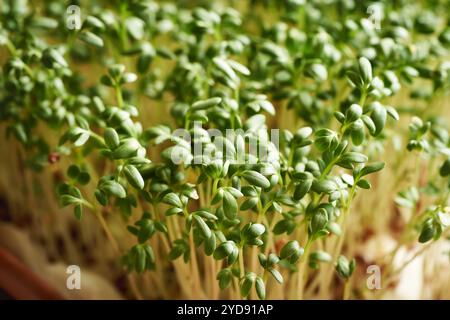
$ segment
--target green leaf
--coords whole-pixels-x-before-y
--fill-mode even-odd
[[[48,51],[44,51],[43,57],[45,57],[46,54],[55,62],[60,65],[64,67],[68,67],[68,64],[61,53],[58,50],[54,49],[48,49]]]
[[[282,247],[280,254],[280,258],[283,259],[290,259],[290,263],[295,263],[298,259],[302,255],[304,251],[296,240],[291,240]]]
[[[81,171],[77,178],[77,182],[82,185],[85,185],[89,183],[91,178],[89,173],[85,171]]]
[[[258,258],[260,265],[264,268],[266,268],[267,260],[267,259],[263,253],[258,253]]]
[[[53,29],[57,28],[58,24],[58,21],[51,18],[43,17],[37,17],[35,16],[31,22],[32,27],[36,28],[47,29]]]
[[[316,192],[317,193],[322,193],[329,194],[334,191],[338,188],[336,184],[333,180],[326,179],[319,181],[315,180],[312,185],[312,190]]]
[[[346,153],[340,157],[340,161],[355,163],[363,163],[368,161],[368,157],[366,155],[356,152],[348,152]]]
[[[206,239],[210,238],[212,233],[208,225],[204,222],[202,218],[196,215],[193,216],[193,217],[196,223],[202,234]]]
[[[289,220],[281,220],[277,222],[272,231],[274,234],[278,235],[283,233],[287,231],[288,229]]]
[[[319,250],[310,254],[310,259],[314,261],[327,262],[331,262],[332,260],[332,259],[331,255],[324,251],[320,250]]]
[[[232,273],[230,269],[223,269],[217,274],[217,278],[219,281],[219,286],[222,290],[227,288],[230,284],[232,279]]]
[[[362,168],[359,174],[361,177],[369,174],[377,172],[381,170],[385,167],[385,163],[383,162],[374,162],[376,163],[369,164]]]
[[[358,121],[357,121],[353,123],[351,127],[351,135],[352,141],[355,146],[357,146],[361,145],[364,141],[365,137],[365,133],[364,128],[362,122]]]
[[[430,240],[435,236],[437,230],[433,223],[432,219],[427,219],[423,224],[421,230],[419,238],[419,242],[422,243],[428,242]]]
[[[120,142],[119,136],[116,131],[112,128],[107,128],[106,130],[105,128],[104,136],[105,142],[109,149],[112,150],[113,150],[119,146]]]
[[[224,75],[234,82],[238,81],[239,79],[232,67],[230,66],[226,60],[220,57],[216,57],[212,60],[217,69],[218,69],[225,74]]]
[[[380,103],[376,102],[372,104],[372,106],[373,110],[370,116],[374,124],[376,129],[373,135],[377,136],[381,133],[385,126],[387,117],[387,113],[385,108]]]
[[[372,82],[372,67],[370,62],[367,58],[363,57],[362,56],[359,60],[359,72],[362,79],[366,87]]]
[[[119,198],[125,198],[126,196],[126,192],[123,186],[119,183],[115,181],[111,180],[105,182],[101,184],[100,189],[106,193],[110,195],[115,196]]]
[[[76,165],[70,165],[68,169],[67,170],[67,174],[70,178],[76,180],[80,173],[80,170],[78,166]]]
[[[211,107],[215,106],[221,103],[222,99],[223,98],[218,97],[214,97],[206,100],[203,100],[195,102],[191,107],[191,109],[196,111],[199,110],[207,109]]]
[[[374,135],[376,131],[376,127],[374,122],[373,121],[370,117],[366,115],[362,115],[362,117],[361,118],[369,131],[371,135]]]
[[[181,213],[184,211],[180,208],[176,207],[171,207],[173,208],[169,208],[165,213],[166,216],[169,216]]]
[[[386,109],[388,115],[396,121],[398,121],[400,118],[398,113],[395,108],[391,107],[392,106],[387,106]]]
[[[275,108],[271,102],[267,100],[258,100],[257,103],[261,109],[265,111],[271,115],[275,115],[276,111]]]
[[[231,193],[227,191],[223,191],[223,207],[225,215],[230,219],[234,219],[237,215],[238,209],[237,201]]]
[[[165,59],[172,60],[176,57],[174,53],[167,48],[163,47],[158,47],[156,50],[157,55]]]
[[[168,193],[163,197],[162,201],[167,204],[174,206],[178,208],[181,208],[183,205],[178,195],[174,193]]]
[[[324,65],[315,63],[317,64],[312,64],[309,68],[308,72],[316,81],[321,82],[326,81],[328,77],[328,73],[327,70]]]
[[[328,216],[327,212],[324,208],[320,208],[313,216],[311,220],[310,226],[311,228],[311,232],[313,235],[325,229],[327,225],[328,221]]]
[[[109,87],[113,87],[115,85],[114,82],[115,82],[111,77],[107,75],[102,75],[104,76],[101,76],[100,80],[101,84],[102,84]]]
[[[98,18],[94,16],[87,16],[83,24],[83,28],[88,27],[96,28],[97,29],[104,30],[105,28],[105,24]]]
[[[138,72],[142,74],[148,71],[149,68],[154,56],[153,54],[146,53],[142,53],[139,57],[137,63],[137,68]]]
[[[237,62],[232,60],[228,60],[228,64],[236,71],[246,76],[249,76],[250,74],[250,70],[245,66]]]
[[[123,170],[127,179],[128,182],[134,187],[139,190],[144,188],[145,183],[140,173],[135,166],[130,165],[126,165]]]
[[[60,202],[63,207],[73,204],[77,204],[81,203],[82,200],[78,198],[71,195],[64,194],[59,197]]]
[[[329,221],[327,225],[327,230],[331,232],[333,234],[339,236],[343,233],[342,232],[341,228],[338,223],[331,221]]]
[[[250,293],[250,291],[256,279],[256,277],[254,273],[247,273],[244,277],[244,278],[241,284],[241,296],[243,297],[247,297]]]
[[[268,270],[272,275],[277,282],[281,284],[283,284],[283,278],[280,272],[277,270],[273,268],[272,268]]]
[[[216,237],[214,233],[212,231],[210,237],[207,238],[204,243],[205,253],[207,256],[211,256],[216,248]]]
[[[221,243],[215,250],[213,255],[214,259],[219,260],[221,260],[227,257],[232,254],[236,247],[235,243],[232,241],[228,241]]]
[[[260,199],[256,197],[252,197],[246,200],[241,204],[240,209],[241,211],[245,211],[254,208],[257,204],[259,200]]]
[[[143,244],[140,246],[142,246],[145,252],[146,258],[149,261],[147,262],[154,263],[155,261],[155,256],[152,247],[148,244]]]
[[[268,258],[267,265],[268,267],[272,267],[276,265],[280,260],[278,256],[276,254],[272,253],[270,253]]]
[[[316,137],[315,142],[314,142],[319,151],[323,152],[329,149],[333,150],[337,147],[339,142],[338,139],[337,133],[329,129],[321,129],[317,131],[316,131],[315,135]]]
[[[159,231],[163,233],[168,233],[168,229],[165,223],[166,222],[160,221],[156,221],[155,224],[155,228]]]
[[[255,286],[256,291],[259,299],[262,300],[264,300],[266,296],[266,291],[264,282],[262,278],[258,277],[256,277]]]
[[[265,231],[265,226],[261,224],[255,223],[253,224],[251,224],[251,225],[248,229],[245,235],[249,238],[255,238],[261,236]]]
[[[88,132],[83,132],[78,136],[74,142],[74,146],[76,147],[80,147],[84,145],[88,140],[90,137],[90,133]]]
[[[141,40],[144,36],[144,32],[145,22],[140,19],[136,17],[128,17],[125,21],[125,25],[129,34],[136,40]]]
[[[233,249],[233,250],[229,256],[228,257],[227,261],[229,265],[231,265],[235,263],[238,259],[239,255],[239,251],[237,247],[235,245]]]
[[[362,107],[357,104],[353,104],[347,109],[346,114],[346,121],[349,122],[353,122],[359,119],[362,115]]]
[[[245,179],[251,184],[262,188],[265,189],[270,187],[270,181],[264,176],[258,172],[249,170],[250,171],[244,171],[241,176]]]
[[[95,34],[89,31],[84,31],[79,34],[80,41],[81,40],[90,45],[97,47],[103,47],[104,45],[102,38],[101,38]]]
[[[135,139],[126,139],[128,140],[124,140],[122,144],[113,151],[112,155],[114,159],[125,159],[133,156],[137,153],[136,152],[141,146],[137,140]]]
[[[341,112],[337,111],[336,110],[333,114],[336,119],[342,124],[344,123],[346,118],[344,114]]]
[[[241,191],[233,187],[223,187],[223,189],[230,193],[236,198],[243,197],[243,195]]]
[[[294,138],[297,142],[298,143],[304,142],[308,137],[310,137],[313,132],[313,129],[310,127],[303,127],[299,129],[295,132]]]
[[[300,200],[308,193],[312,186],[313,182],[313,177],[314,176],[310,175],[305,178],[306,179],[300,180],[299,184],[296,185],[293,196],[296,201]]]
[[[135,248],[135,253],[136,263],[135,261],[136,272],[141,273],[145,270],[146,260],[146,255],[145,250],[139,245],[137,245],[133,248]]]
[[[137,79],[137,75],[133,73],[129,72],[123,74],[121,79],[121,83],[131,83],[136,81]]]
[[[341,255],[338,259],[336,266],[336,270],[339,276],[344,279],[349,279],[351,276],[354,270],[356,265],[356,261],[353,259],[350,263],[346,257]]]
[[[185,251],[183,247],[179,246],[174,246],[170,252],[169,254],[169,258],[170,260],[174,260],[181,256]]]
[[[75,205],[74,209],[74,213],[75,217],[77,220],[81,220],[82,216],[82,204],[78,204],[76,205]]]
[[[107,197],[104,192],[98,189],[94,191],[96,192],[94,193],[97,200],[102,206],[106,206],[108,201]]]
[[[192,213],[192,215],[196,215],[208,220],[217,220],[218,218],[213,214],[208,211],[204,210],[200,210]]]
[[[364,179],[362,179],[357,182],[357,186],[364,189],[370,189],[371,187],[371,186],[370,182]]]
[[[138,222],[140,228],[138,232],[138,239],[139,243],[144,243],[149,240],[150,237],[154,234],[155,230],[154,224],[152,220],[148,219],[143,219]]]
[[[441,167],[440,166],[439,174],[443,177],[450,175],[450,158],[446,159]]]
[[[148,139],[155,139],[155,144],[159,144],[171,138],[171,129],[168,127],[164,125],[160,125],[148,129],[145,131],[145,135],[146,135]]]
[[[116,78],[120,76],[124,73],[126,69],[125,65],[121,64],[113,64],[108,68],[108,72],[112,77]]]

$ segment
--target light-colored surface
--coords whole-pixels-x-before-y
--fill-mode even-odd
[[[35,273],[68,299],[122,299],[122,297],[110,283],[98,274],[92,272],[86,269],[81,268],[81,289],[68,290],[66,286],[66,281],[68,276],[66,272],[67,265],[63,263],[57,263],[51,264],[46,261],[44,252],[38,246],[34,245],[26,233],[15,227],[9,224],[4,223],[0,223],[0,246],[10,252],[28,267]]]

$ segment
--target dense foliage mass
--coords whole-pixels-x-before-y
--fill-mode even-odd
[[[302,298],[306,289],[334,292],[336,274],[345,285],[345,298],[361,289],[350,281],[357,264],[343,249],[347,230],[352,223],[352,204],[357,196],[377,191],[380,197],[385,196],[375,176],[394,160],[386,153],[395,149],[396,157],[418,159],[414,170],[419,176],[425,161],[428,172],[425,182],[415,180],[395,197],[398,206],[411,210],[411,218],[399,244],[438,241],[449,225],[450,143],[446,110],[437,104],[448,97],[450,85],[450,3],[446,1],[382,1],[374,4],[355,0],[205,1],[158,2],[149,0],[97,1],[47,1],[5,0],[2,5],[0,33],[2,71],[0,75],[0,118],[6,129],[6,136],[20,142],[26,151],[28,167],[37,171],[57,168],[65,177],[55,189],[61,207],[70,206],[82,225],[84,215],[96,214],[127,271],[141,273],[160,268],[169,271],[184,297],[248,297],[264,299],[279,285],[285,298]],[[125,247],[107,224],[109,215],[122,215],[122,225],[136,241],[132,247]],[[378,28],[368,8],[375,6],[382,13]],[[404,120],[410,121],[408,134],[397,129]],[[193,139],[188,141],[176,133],[182,127]],[[206,130],[215,128],[225,135],[214,138]],[[264,150],[263,155],[251,153],[250,144]],[[70,166],[65,167],[60,159],[68,159]],[[388,275],[393,277],[399,270],[392,269]],[[406,102],[397,103],[399,94]]]

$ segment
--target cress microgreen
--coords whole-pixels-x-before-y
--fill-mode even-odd
[[[13,136],[23,148],[27,165],[35,170],[54,170],[62,178],[54,186],[60,206],[72,208],[83,229],[83,215],[94,213],[117,251],[117,258],[129,272],[165,272],[173,274],[182,296],[202,298],[235,297],[266,299],[275,285],[284,286],[285,298],[302,298],[310,285],[331,297],[334,271],[344,280],[348,299],[350,279],[357,266],[344,256],[347,233],[360,194],[376,193],[385,196],[377,175],[394,160],[386,155],[397,133],[406,138],[397,154],[418,159],[414,172],[422,172],[421,162],[429,164],[427,184],[419,177],[395,197],[395,204],[411,211],[411,220],[398,243],[407,244],[412,233],[419,242],[437,241],[449,228],[450,141],[445,112],[434,106],[434,99],[448,95],[450,84],[448,6],[444,1],[418,1],[416,6],[406,1],[385,2],[385,19],[380,30],[373,27],[367,16],[367,4],[356,1],[243,1],[233,8],[234,0],[187,5],[147,0],[81,2],[81,29],[66,28],[66,8],[58,1],[39,2],[37,11],[25,0],[6,0],[0,18],[1,73],[0,78],[0,119],[8,137]],[[121,216],[120,222],[114,222],[114,237],[104,216]],[[434,199],[423,209],[418,204],[425,193]],[[410,106],[401,105],[395,97],[410,95]],[[402,122],[412,116],[408,132],[403,131]],[[306,281],[308,277],[321,277],[321,281]],[[141,277],[140,281],[159,281]],[[264,152],[254,154],[252,147]]]

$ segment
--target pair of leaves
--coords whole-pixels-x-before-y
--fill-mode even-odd
[[[152,247],[148,244],[139,244],[132,247],[130,251],[121,259],[126,265],[130,271],[135,271],[140,274],[146,270],[155,270],[155,256]]]
[[[341,255],[338,259],[336,266],[336,271],[340,277],[346,280],[348,280],[352,275],[354,271],[356,266],[356,262],[353,258],[350,262],[345,256]]]
[[[264,300],[266,296],[266,291],[265,284],[262,278],[257,276],[252,272],[247,272],[241,282],[240,287],[241,296],[243,297],[247,297],[249,295],[252,288],[254,286],[258,297],[259,299]]]
[[[280,259],[285,259],[291,263],[291,264],[295,264],[298,260],[303,254],[304,253],[304,249],[300,247],[300,246],[297,240],[291,240],[284,245],[280,252]]]
[[[214,252],[213,257],[217,260],[221,260],[227,258],[229,264],[233,264],[238,258],[239,250],[237,246],[233,241],[229,240],[222,243],[218,246]]]

